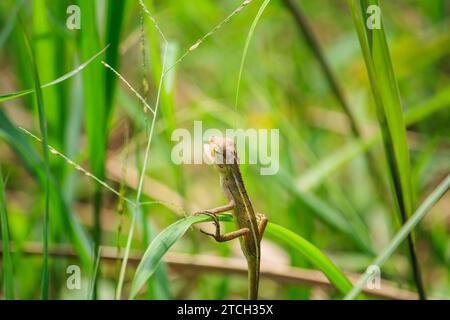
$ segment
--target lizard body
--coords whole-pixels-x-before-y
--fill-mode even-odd
[[[207,157],[218,167],[220,174],[222,188],[229,202],[227,205],[196,213],[212,215],[217,229],[215,234],[207,234],[213,236],[217,241],[221,242],[239,238],[242,251],[247,261],[248,267],[249,299],[257,299],[258,295],[259,279],[261,254],[260,243],[265,227],[267,224],[267,218],[261,214],[256,214],[247,193],[242,177],[234,141],[230,139],[226,139],[216,137],[212,137],[209,142],[205,147]],[[216,215],[231,210],[238,230],[224,234],[220,234],[220,226]]]

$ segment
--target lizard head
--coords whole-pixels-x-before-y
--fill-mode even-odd
[[[204,145],[204,150],[206,155],[210,162],[217,165],[220,170],[225,170],[228,165],[236,163],[238,159],[236,153],[235,144],[233,140],[228,138],[224,138],[216,136],[211,136],[208,142],[209,143]]]

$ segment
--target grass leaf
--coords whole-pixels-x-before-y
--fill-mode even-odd
[[[5,186],[2,171],[0,166],[0,220],[2,240],[2,248],[3,278],[5,297],[6,299],[10,300],[14,299],[13,272],[13,268],[11,256],[10,251],[10,240],[8,220],[5,192]]]
[[[147,280],[152,276],[166,253],[185,233],[192,225],[203,222],[211,221],[211,218],[205,215],[198,216],[190,216],[177,221],[159,233],[151,243],[145,252],[138,266],[132,282],[130,297],[131,299],[135,298],[139,291],[144,285]],[[322,271],[338,290],[345,294],[353,287],[347,277],[334,265],[332,261],[315,246],[295,233],[285,228],[275,224],[269,223],[266,229],[267,236],[273,238],[303,255],[313,266]],[[232,221],[231,215],[220,215],[221,221]]]
[[[110,44],[110,48],[106,53],[106,62],[115,69],[118,69],[119,59],[119,45],[122,29],[125,11],[125,1],[109,1],[107,5],[106,37],[106,42]],[[105,69],[106,74],[105,85],[107,117],[108,118],[111,112],[113,105],[113,101],[115,90],[115,86],[117,78],[114,74]]]
[[[406,127],[397,82],[395,77],[381,17],[380,28],[366,29],[361,9],[365,11],[368,5],[379,5],[378,1],[361,1],[361,6],[357,6],[355,0],[350,0],[349,2],[364,58],[376,106],[379,124],[382,133],[389,171],[389,178],[395,205],[404,224],[413,211],[413,197],[411,183],[409,156],[409,151],[406,138]],[[409,253],[415,281],[421,297],[425,299],[425,294],[415,250],[412,235],[409,235],[408,240]]]
[[[396,234],[386,247],[381,252],[374,260],[371,266],[373,265],[381,267],[407,237],[431,209],[450,188],[450,175],[448,175],[423,202],[421,205],[411,217]],[[344,299],[352,299],[360,293],[371,274],[370,272],[366,272],[357,282],[352,290],[348,294]]]
[[[318,248],[300,236],[288,229],[273,223],[269,223],[266,229],[266,234],[268,238],[272,238],[293,250],[296,250],[310,262],[312,266],[323,272],[330,281],[341,293],[345,294],[352,288],[352,284],[342,271]]]
[[[49,156],[48,139],[46,118],[42,92],[37,66],[35,61],[35,57],[28,38],[24,29],[24,39],[29,55],[35,88],[36,97],[36,101],[39,117],[39,123],[42,139],[42,144],[45,173],[45,184],[44,188],[45,198],[43,229],[43,259],[42,282],[42,286],[41,295],[42,299],[47,300],[49,297],[49,271],[48,262],[49,258],[48,251],[48,245],[50,234],[49,226],[50,196],[50,182],[49,184],[50,177]]]
[[[108,45],[105,47],[90,58],[85,62],[76,68],[60,77],[52,81],[41,86],[41,90],[42,89],[53,86],[62,82],[74,76],[80,72],[85,68],[99,56],[108,48]],[[10,100],[36,92],[35,89],[27,89],[21,91],[10,93],[0,95],[0,102],[2,102]]]
[[[244,48],[241,59],[238,77],[235,98],[235,111],[237,111],[238,102],[240,86],[245,62],[247,55],[249,46],[255,30],[258,23],[263,13],[270,1],[271,0],[265,0],[261,5],[253,21],[248,33],[244,47]]]
[[[36,179],[40,186],[44,189],[46,178],[44,166],[36,151],[32,147],[21,131],[14,126],[4,112],[0,110],[0,138],[4,139],[15,152],[32,176]],[[76,218],[72,210],[68,205],[66,200],[62,194],[53,177],[50,182],[50,186],[51,190],[50,194],[55,214],[61,215],[61,219],[64,223],[65,230],[72,242],[75,250],[79,256],[84,266],[90,266],[91,262],[91,255],[90,240],[80,223]]]

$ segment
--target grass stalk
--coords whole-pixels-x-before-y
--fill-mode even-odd
[[[3,177],[2,171],[0,166],[0,221],[2,240],[3,260],[2,258],[3,270],[3,280],[5,296],[6,300],[10,300],[14,299],[14,285],[13,281],[14,277],[13,272],[13,267],[11,255],[10,250],[10,239],[8,219],[7,209],[6,205],[5,188],[5,183]]]
[[[369,5],[379,5],[378,1],[361,1],[359,6],[355,0],[348,0],[368,73],[377,112],[378,119],[382,134],[388,165],[391,188],[396,207],[403,225],[412,213],[413,203],[410,172],[409,153],[406,137],[406,127],[397,84],[394,74],[387,42],[382,21],[380,29],[367,29],[361,10]],[[421,299],[425,299],[426,297],[412,234],[408,234],[408,249],[413,272],[413,276]]]
[[[49,297],[49,271],[48,246],[50,233],[49,226],[49,219],[50,181],[49,152],[48,143],[48,139],[45,109],[43,101],[43,96],[37,67],[33,50],[30,44],[29,39],[24,28],[24,39],[28,52],[30,60],[35,89],[35,97],[38,110],[39,122],[42,138],[42,145],[45,173],[45,187],[44,194],[45,198],[43,226],[43,245],[44,251],[43,258],[42,277],[41,298],[46,301]]]
[[[414,229],[432,208],[443,196],[450,188],[450,175],[448,175],[434,190],[423,202],[411,217],[396,234],[389,243],[374,260],[371,265],[381,267],[392,255],[405,239],[409,238],[409,236]],[[351,291],[347,295],[344,299],[353,299],[361,292],[371,275],[371,272],[367,272],[362,276],[360,277]]]

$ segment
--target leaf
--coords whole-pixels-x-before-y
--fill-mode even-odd
[[[97,252],[95,262],[90,281],[90,284],[88,294],[88,300],[95,300],[95,285],[97,282],[98,271],[101,257],[101,251],[102,247],[99,247]]]
[[[106,104],[106,96],[105,71],[101,65],[91,65],[83,72],[83,97],[85,117],[85,125],[87,136],[87,146],[90,164],[93,174],[101,180],[105,179],[106,150],[108,131],[108,112]],[[97,13],[96,2],[88,0],[79,0],[80,11],[84,14],[81,20],[80,39],[80,55],[82,59],[86,59],[94,54],[101,49],[97,27]],[[94,210],[93,217],[93,230],[94,250],[97,251],[101,241],[102,236],[101,215],[101,208],[103,199],[100,185],[96,185],[92,201]],[[94,284],[94,293],[98,287]]]
[[[349,239],[353,240],[354,244],[366,252],[371,253],[372,249],[367,244],[365,240],[360,237],[358,233],[354,231],[354,226],[350,224],[341,212],[328,205],[328,204],[313,194],[306,193],[300,190],[296,184],[293,178],[282,169],[280,169],[279,173],[274,176],[280,184],[288,190],[304,208],[308,210],[326,224],[331,227],[346,235]]]
[[[381,17],[381,27],[367,30],[361,11],[365,12],[368,5],[379,5],[377,0],[361,1],[361,6],[357,6],[355,0],[349,0],[349,2],[370,81],[377,112],[379,125],[381,130],[388,164],[390,184],[397,211],[403,224],[410,216],[414,207],[411,181],[409,155],[409,151],[406,138],[406,127],[397,83],[394,73],[388,46]],[[416,285],[420,293],[421,298],[425,298],[422,281],[415,250],[412,235],[409,235],[408,244],[410,258]]]
[[[423,202],[422,204],[411,217],[396,234],[386,247],[381,252],[374,260],[371,265],[381,267],[395,251],[432,208],[450,188],[450,175],[448,175]],[[355,299],[353,298],[360,293],[371,274],[370,272],[366,272],[357,282],[353,288],[344,299]]]
[[[0,166],[0,220],[2,240],[2,248],[3,278],[5,297],[8,301],[14,299],[13,268],[10,250],[10,240],[8,220],[5,192],[5,186],[1,169]]]
[[[355,140],[350,142],[345,146],[340,148],[335,152],[324,158],[315,165],[307,170],[298,178],[296,182],[299,188],[303,191],[308,191],[317,187],[323,182],[328,175],[352,159],[368,150],[376,141],[375,137],[370,139],[362,140]]]
[[[106,40],[110,45],[110,49],[106,53],[106,62],[115,69],[118,69],[119,59],[119,46],[125,12],[125,7],[126,1],[109,1],[107,4],[107,17],[105,29],[106,31]],[[113,101],[115,90],[115,86],[117,78],[114,74],[105,69],[106,75],[105,86],[106,84],[106,100],[107,116],[108,118],[113,106]]]
[[[60,40],[54,36],[48,36],[52,30],[51,20],[48,14],[48,2],[41,0],[33,1],[33,13],[32,17],[33,29],[33,50],[35,57],[35,61],[40,80],[49,80],[57,78],[61,62],[65,60],[59,58],[64,53],[64,45],[59,43]],[[46,109],[46,123],[48,127],[49,137],[51,144],[61,146],[64,137],[63,130],[65,126],[65,111],[62,106],[66,105],[63,92],[63,86],[54,87],[48,88],[43,96],[43,103]]]
[[[193,224],[209,221],[211,218],[205,215],[198,216],[190,216],[183,219],[179,220],[168,227],[158,234],[150,244],[144,254],[136,270],[131,287],[130,298],[133,299],[146,282],[153,274],[161,262],[163,257],[167,252],[184,234]]]
[[[199,216],[190,216],[177,221],[162,231],[151,243],[145,252],[137,268],[131,287],[130,299],[134,298],[145,283],[153,274],[167,252],[184,234],[193,224],[210,221],[212,219],[204,214]],[[266,229],[267,235],[299,252],[314,266],[325,274],[332,284],[345,295],[352,287],[350,282],[341,270],[337,268],[330,259],[325,256],[319,249],[309,242],[291,231],[285,228],[269,222]],[[232,221],[231,215],[220,215],[221,221]]]
[[[267,237],[272,238],[278,242],[290,247],[291,249],[296,250],[302,255],[314,266],[319,270],[323,272],[330,281],[341,293],[346,294],[352,288],[352,284],[342,271],[319,249],[315,246],[300,236],[286,228],[273,223],[269,223],[266,229],[265,234]]]
[[[244,48],[241,59],[238,77],[235,98],[235,111],[237,111],[238,102],[241,80],[245,62],[247,55],[249,46],[255,30],[258,23],[263,13],[270,1],[271,0],[265,0],[261,5],[253,21],[248,33],[244,47]]]
[[[43,300],[48,300],[49,296],[49,272],[48,259],[49,261],[48,245],[50,234],[49,226],[50,200],[50,182],[49,184],[50,176],[49,154],[47,125],[46,116],[38,70],[35,59],[35,56],[26,33],[24,29],[24,38],[31,64],[31,68],[35,87],[35,95],[39,118],[39,123],[42,139],[42,145],[44,161],[45,183],[44,182],[45,202],[43,224],[43,256],[42,285],[41,296]]]
[[[61,219],[64,223],[65,230],[72,241],[75,250],[85,266],[90,266],[91,252],[90,243],[91,241],[83,228],[77,219],[61,193],[61,189],[56,184],[53,177],[50,182],[52,206],[56,214],[61,215]],[[37,181],[43,189],[45,182],[45,176],[43,164],[36,151],[32,147],[21,131],[16,128],[0,108],[0,137],[6,141],[15,152],[24,164],[26,168]]]
[[[98,52],[85,62],[76,68],[60,77],[52,81],[41,86],[41,89],[47,88],[60,83],[74,76],[80,72],[85,68],[100,55],[110,46],[108,45]],[[35,89],[29,89],[21,91],[0,95],[0,102],[11,100],[19,97],[27,95],[35,92]]]

